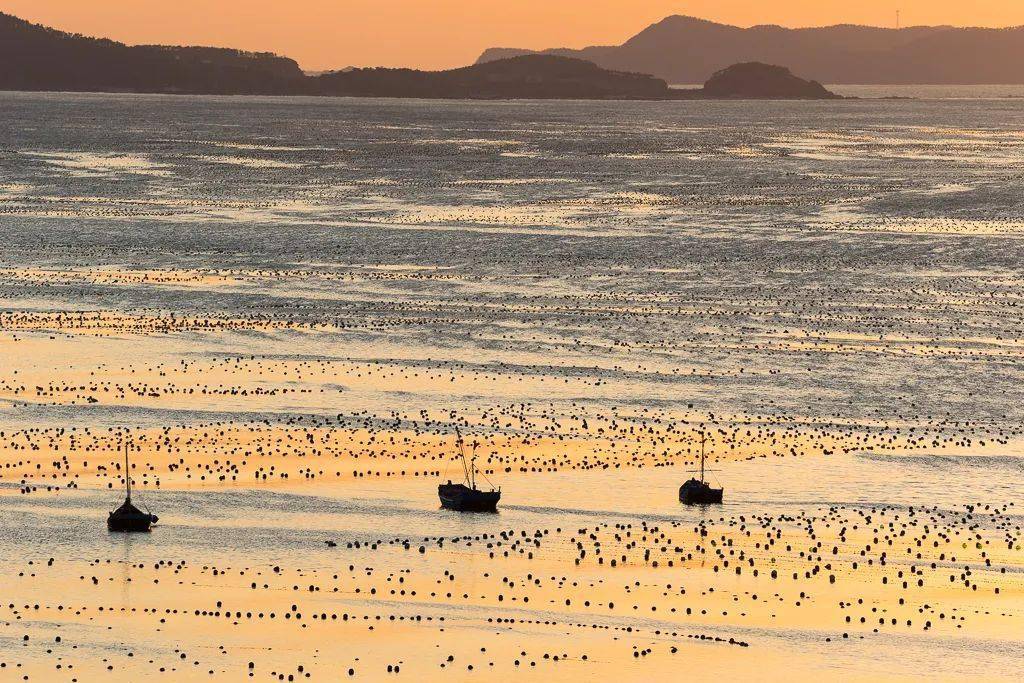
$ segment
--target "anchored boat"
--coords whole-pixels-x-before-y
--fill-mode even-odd
[[[479,471],[475,465],[475,455],[476,443],[473,444],[474,454],[472,458],[467,461],[461,435],[457,430],[458,438],[458,445],[465,476],[464,483],[454,483],[450,480],[438,486],[438,493],[442,508],[463,512],[496,512],[496,508],[501,496],[500,488],[496,490],[484,491],[478,489],[476,483],[476,475]]]
[[[159,517],[140,510],[131,502],[131,481],[128,454],[128,444],[125,443],[125,467],[126,499],[122,505],[109,513],[107,524],[109,531],[126,532],[150,532],[151,525],[157,523]]]
[[[685,504],[706,504],[723,503],[723,488],[713,488],[704,480],[705,470],[705,452],[704,447],[706,440],[705,434],[701,431],[701,453],[699,479],[692,478],[684,483],[679,490],[679,500]]]

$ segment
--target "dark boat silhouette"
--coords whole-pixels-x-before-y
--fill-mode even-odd
[[[690,505],[697,504],[708,504],[723,503],[723,488],[713,488],[704,480],[705,468],[705,456],[704,447],[706,438],[702,430],[701,435],[701,454],[699,478],[691,478],[682,485],[679,490],[679,499],[682,503]]]
[[[150,532],[151,525],[157,523],[159,517],[140,510],[131,502],[131,486],[128,456],[128,445],[125,444],[125,465],[126,499],[122,505],[109,513],[107,524],[109,531],[124,532]]]
[[[464,451],[462,436],[458,433],[458,445],[465,476],[464,483],[454,483],[450,480],[438,486],[438,493],[442,508],[463,512],[496,512],[496,508],[501,496],[500,488],[496,490],[484,491],[478,489],[476,485],[476,474],[478,470],[475,465],[475,455],[467,461]],[[473,442],[474,452],[477,444]]]

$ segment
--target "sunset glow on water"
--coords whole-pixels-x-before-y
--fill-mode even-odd
[[[380,680],[675,680],[693,670],[725,680],[1017,679],[1022,626],[1024,486],[1022,373],[1024,100],[1006,99],[792,102],[464,102],[0,93],[0,515],[0,680]],[[463,478],[455,430],[474,450],[483,488],[502,488],[497,514],[463,514],[439,509],[437,484]],[[124,446],[130,450],[133,499],[160,517],[149,534],[111,534],[104,519],[124,498]],[[677,490],[697,466],[703,434],[711,481],[725,489],[721,506],[683,506]]]

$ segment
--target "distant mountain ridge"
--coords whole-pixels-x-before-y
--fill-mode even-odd
[[[941,26],[894,29],[852,25],[792,29],[771,25],[742,28],[676,14],[649,26],[619,46],[593,46],[580,49],[559,48],[537,51],[509,48],[489,48],[477,59],[479,63],[510,56],[535,53],[559,55],[589,60],[607,69],[648,73],[676,84],[704,82],[712,73],[735,63],[760,62],[785,65],[804,76],[827,84],[1024,84],[1024,27],[999,29]]]

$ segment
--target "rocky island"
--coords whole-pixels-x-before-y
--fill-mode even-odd
[[[786,67],[755,62],[747,62],[733,65],[715,72],[705,83],[702,89],[683,89],[674,91],[677,98],[684,99],[841,99],[841,97],[830,91],[816,81],[803,79],[793,74]]]

